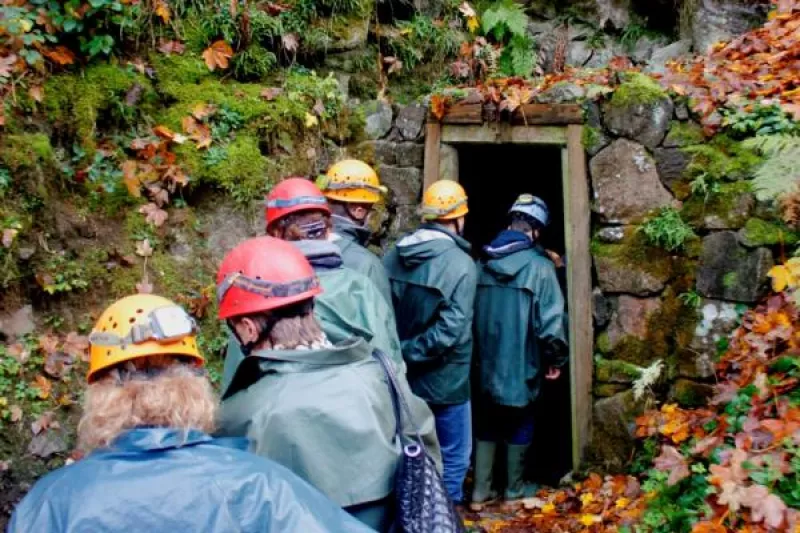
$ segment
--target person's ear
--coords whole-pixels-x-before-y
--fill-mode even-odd
[[[240,341],[244,344],[252,343],[257,341],[260,333],[260,329],[258,325],[252,318],[244,317],[234,322],[233,326]]]

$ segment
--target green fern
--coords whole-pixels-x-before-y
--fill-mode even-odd
[[[535,44],[527,32],[528,18],[520,5],[511,0],[501,0],[490,7],[482,14],[482,28],[484,35],[490,36],[498,43],[504,45],[502,53],[499,59],[498,66],[501,73],[508,76],[530,76],[536,65]]]
[[[753,189],[758,199],[762,201],[768,201],[775,200],[786,194],[797,190],[798,182],[800,178],[800,137],[789,135],[774,135],[772,136],[759,136],[747,140],[742,143],[744,147],[758,152],[764,156],[764,161],[755,171],[753,179]]]

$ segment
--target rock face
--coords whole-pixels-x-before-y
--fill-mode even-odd
[[[599,328],[605,327],[608,323],[612,315],[614,308],[612,300],[604,295],[602,291],[599,288],[595,287],[592,292],[592,308],[593,318],[596,326]]]
[[[695,329],[694,336],[688,349],[679,357],[678,368],[679,374],[686,377],[706,379],[714,376],[714,361],[716,357],[718,342],[729,335],[738,325],[740,321],[740,315],[736,304],[715,300],[704,300],[698,311],[699,321]]]
[[[685,379],[678,379],[671,388],[668,396],[671,401],[677,402],[680,406],[691,408],[706,405],[709,398],[713,396],[715,391],[713,386],[705,383],[700,383]]]
[[[20,337],[33,332],[36,326],[32,305],[25,305],[15,311],[5,316],[0,316],[0,334],[6,337],[15,338]]]
[[[440,149],[439,172],[439,179],[446,180],[458,181],[459,171],[459,161],[457,149],[451,145],[441,144]]]
[[[412,104],[401,108],[396,119],[395,125],[399,134],[402,139],[411,141],[416,140],[421,136],[427,115],[427,108],[419,104]]]
[[[646,66],[645,71],[652,73],[658,73],[662,74],[666,72],[666,63],[670,60],[678,58],[689,54],[692,43],[690,39],[684,39],[665,46],[653,49]]]
[[[710,234],[703,239],[703,248],[700,260],[700,266],[697,273],[697,289],[704,297],[748,303],[755,303],[763,292],[769,269],[773,266],[772,254],[765,248],[749,250],[739,245],[735,231],[725,231]]]
[[[616,310],[612,316],[608,331],[608,337],[612,350],[624,338],[628,336],[644,340],[648,332],[648,320],[661,306],[660,298],[639,298],[627,295],[620,295],[617,301]]]
[[[657,293],[664,289],[667,278],[667,274],[659,276],[643,270],[641,265],[625,264],[614,258],[596,255],[594,259],[600,289],[605,292],[614,293],[626,293],[645,296],[651,294]]]
[[[204,229],[207,233],[207,243],[214,259],[221,262],[225,254],[241,242],[264,232],[263,202],[258,201],[252,203],[247,212],[243,212],[241,208],[225,204],[214,207],[205,217]]]
[[[746,32],[764,22],[768,2],[741,0],[700,0],[693,17],[691,26],[694,51],[705,55],[718,41],[728,41],[733,37]]]
[[[604,116],[606,125],[611,132],[619,136],[636,140],[649,148],[654,148],[659,145],[666,135],[673,112],[673,105],[671,99],[666,96],[649,102],[632,102],[624,104],[618,104],[613,100],[604,107]]]
[[[594,210],[605,223],[631,223],[643,217],[653,210],[677,204],[660,180],[653,159],[641,145],[625,139],[618,139],[591,159],[590,166],[592,184],[595,196]]]
[[[407,168],[384,165],[379,165],[378,171],[382,184],[388,187],[392,193],[393,203],[396,205],[415,205],[419,200],[422,190],[422,173],[420,169],[408,167]]]
[[[392,126],[392,122],[393,114],[391,106],[381,101],[375,101],[365,104],[366,123],[364,131],[367,137],[371,139],[379,139],[385,136],[390,130]]]
[[[675,185],[683,180],[684,173],[690,161],[690,157],[678,148],[655,148],[654,155],[658,174],[665,186],[675,193],[676,192]]]
[[[640,400],[635,399],[633,391],[629,390],[612,396],[596,401],[593,408],[592,431],[589,447],[589,460],[601,464],[611,470],[619,470],[628,462],[636,444],[635,431],[635,419],[643,413],[648,405],[652,402],[652,396],[649,392]]]

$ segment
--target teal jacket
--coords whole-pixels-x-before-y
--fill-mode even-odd
[[[472,325],[476,278],[476,268],[468,253],[470,246],[467,241],[437,225],[423,225],[419,230],[403,238],[386,256],[384,261],[390,280],[403,356],[406,362],[409,382],[415,393],[430,403],[445,405],[467,402],[470,396],[469,374],[472,351]]]
[[[538,394],[543,372],[549,366],[561,366],[567,361],[564,302],[553,263],[539,247],[529,247],[512,253],[480,261],[478,271],[478,284],[475,308],[475,341],[476,345],[477,387],[482,397],[501,405],[520,407],[526,406],[535,400]]]
[[[247,436],[251,442],[251,451],[280,463],[314,486],[336,503],[344,507],[380,500],[392,493],[396,469],[401,457],[401,445],[395,438],[396,423],[390,391],[382,368],[372,355],[372,348],[360,338],[341,345],[309,350],[255,351],[240,365],[231,387],[231,394],[221,404],[220,433],[229,436]],[[441,461],[432,412],[423,401],[411,394],[404,376],[397,375],[428,450],[436,461]]]
[[[358,225],[345,217],[332,215],[333,231],[330,239],[340,248],[343,266],[364,275],[372,281],[384,297],[387,303],[391,304],[391,291],[389,281],[384,267],[380,259],[365,247],[370,235],[370,229]]]
[[[97,450],[73,464],[53,471],[38,481],[18,506],[8,526],[7,533],[146,532],[150,533],[209,532],[273,533],[284,532],[327,533],[367,533],[371,530],[346,513],[310,485],[280,465],[247,452],[246,439],[216,439],[200,431],[165,428],[137,428],[123,432],[108,447]]]
[[[405,372],[393,309],[379,293],[375,285],[362,275],[342,266],[338,247],[326,241],[298,241],[293,243],[307,256],[320,280],[323,292],[315,299],[315,315],[329,340],[334,343],[342,342],[355,336],[362,338],[389,356],[396,363],[399,373]],[[238,366],[244,358],[239,343],[231,336],[224,365],[222,384],[222,391],[224,396]]]

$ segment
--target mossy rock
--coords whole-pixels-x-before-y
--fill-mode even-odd
[[[591,252],[594,257],[609,259],[621,267],[635,268],[644,272],[657,279],[666,281],[673,275],[675,256],[660,248],[651,246],[641,232],[637,231],[637,226],[630,226],[625,231],[624,236],[619,243],[606,243],[595,237],[591,243]]]
[[[53,167],[55,163],[54,151],[48,136],[40,133],[23,133],[17,134],[5,135],[0,142],[0,160],[13,172],[44,167]]]
[[[670,400],[677,402],[680,406],[688,408],[702,407],[708,404],[708,400],[715,394],[714,388],[711,384],[697,382],[686,379],[680,379],[675,382],[670,390],[669,395]]]
[[[623,82],[615,89],[610,101],[610,107],[626,107],[636,105],[650,105],[669,98],[666,92],[652,77],[639,73],[630,73]]]
[[[600,398],[607,398],[623,392],[631,388],[627,385],[618,383],[595,383],[593,386],[593,396]]]
[[[621,360],[607,359],[600,356],[596,356],[594,361],[595,379],[600,382],[629,384],[636,380],[641,374],[641,368],[633,364]]]
[[[691,157],[691,161],[687,168],[688,175],[692,178],[703,177],[707,182],[734,181],[745,179],[750,177],[754,168],[760,163],[761,159],[755,152],[744,147],[741,142],[730,138],[726,135],[722,134],[714,137],[709,141],[702,144],[689,145],[681,148],[685,153]]]
[[[694,227],[713,229],[738,229],[745,224],[755,207],[755,196],[751,193],[750,181],[739,181],[732,183],[722,183],[718,185],[718,192],[710,193],[707,199],[700,195],[693,195],[684,202],[681,212],[681,217]]]
[[[260,152],[258,138],[251,134],[241,133],[227,145],[219,147],[224,151],[224,159],[214,164],[209,164],[205,158],[207,152],[199,150],[190,142],[175,148],[179,163],[185,166],[191,177],[201,183],[205,183],[220,187],[230,193],[237,202],[246,203],[264,193],[274,181],[274,170],[270,161]]]
[[[663,143],[664,148],[674,148],[700,144],[704,143],[706,139],[701,126],[693,122],[673,121]]]
[[[138,116],[153,114],[158,98],[149,79],[128,66],[109,63],[94,65],[79,74],[68,74],[51,77],[45,84],[44,108],[50,120],[74,133],[79,143],[89,156],[93,155],[95,147],[95,135],[99,122],[102,118],[104,129],[108,129],[108,122],[123,127],[136,123]],[[138,96],[130,92],[136,86],[140,87]],[[135,102],[127,102],[129,95],[131,99],[135,97]]]
[[[754,248],[762,246],[768,246],[787,245],[792,246],[796,244],[800,241],[800,236],[797,232],[792,231],[782,223],[774,223],[758,218],[749,218],[738,234],[742,244],[748,247]]]

